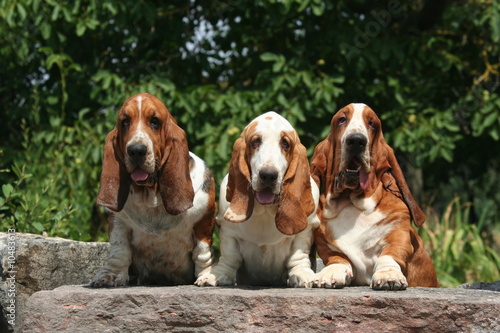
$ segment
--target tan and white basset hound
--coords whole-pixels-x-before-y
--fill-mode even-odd
[[[318,252],[326,267],[316,275],[315,287],[341,288],[348,285],[369,285],[374,289],[388,289],[393,290],[406,289],[407,286],[438,287],[435,270],[431,259],[425,249],[421,239],[411,224],[412,219],[418,227],[425,223],[425,215],[412,196],[392,149],[386,142],[383,136],[381,122],[373,110],[364,104],[351,104],[337,111],[331,122],[331,134],[316,147],[311,164],[311,173],[321,190],[319,215],[321,224],[314,234]]]
[[[196,284],[201,286],[244,285],[264,285],[273,286],[288,285],[294,287],[311,287],[315,277],[309,256],[313,238],[313,231],[319,224],[316,213],[319,191],[310,175],[306,149],[300,142],[298,135],[289,122],[275,112],[268,112],[254,119],[243,131],[234,145],[229,172],[221,183],[219,210],[216,220],[220,227],[220,244],[221,256],[219,261],[210,272],[197,279]]]
[[[215,215],[215,187],[211,171],[201,159],[189,152],[185,133],[178,125],[163,103],[153,95],[142,93],[128,99],[119,111],[116,127],[107,135],[104,151],[102,172],[97,204],[105,207],[110,216],[109,234],[111,247],[108,261],[89,284],[93,287],[124,286],[129,282],[129,266],[138,284],[159,284],[163,285],[192,284],[198,276],[209,270],[213,260],[211,246]]]

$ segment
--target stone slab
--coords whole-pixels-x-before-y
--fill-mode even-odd
[[[500,332],[500,296],[499,292],[458,288],[454,289],[410,288],[405,291],[374,291],[366,287],[349,287],[342,289],[307,289],[240,287],[228,288],[202,288],[194,286],[162,287],[128,287],[104,289],[94,289],[84,286],[63,286],[54,290],[37,292],[28,299],[26,312],[30,314],[24,318],[24,332],[222,332],[309,332],[313,331],[330,332]]]
[[[0,306],[2,310],[0,314],[0,332],[13,331],[20,332],[25,300],[32,294],[41,290],[50,290],[63,285],[74,284],[87,284],[98,270],[102,267],[107,259],[109,251],[109,243],[97,242],[82,242],[59,238],[54,238],[31,234],[19,233],[10,233],[0,232]],[[11,305],[11,300],[15,300],[15,325],[9,325],[10,318],[6,316],[11,312],[7,307]],[[15,294],[15,298],[10,296]]]

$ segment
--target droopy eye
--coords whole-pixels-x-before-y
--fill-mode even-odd
[[[376,127],[376,125],[374,121],[372,120],[371,119],[368,123],[369,128],[374,130]]]
[[[130,126],[130,119],[129,117],[125,117],[122,121],[122,126],[124,129],[128,129]]]
[[[287,140],[283,138],[281,141],[281,146],[284,151],[288,151],[290,149],[290,145],[288,141]]]
[[[338,124],[339,126],[344,125],[347,123],[347,118],[344,116],[340,117],[338,120]]]
[[[260,147],[261,143],[261,139],[260,138],[256,138],[251,141],[251,147],[254,149],[256,149]]]
[[[159,129],[161,125],[161,121],[156,117],[152,117],[150,121],[150,127],[153,129]]]

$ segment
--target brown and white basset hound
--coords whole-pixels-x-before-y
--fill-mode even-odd
[[[412,219],[418,227],[425,223],[425,215],[412,196],[392,149],[385,141],[382,131],[381,122],[373,110],[364,104],[350,104],[337,112],[332,118],[330,135],[316,147],[311,164],[311,173],[321,190],[319,214],[321,224],[314,234],[318,252],[326,267],[316,275],[315,286],[331,288],[341,288],[348,285],[369,285],[374,289],[401,290],[409,286],[438,287],[436,275],[432,260],[424,248],[423,242],[411,224]]]
[[[262,285],[273,286],[288,285],[292,287],[311,287],[315,276],[314,272],[311,268],[310,251],[313,240],[313,231],[319,224],[316,212],[319,195],[319,190],[310,175],[309,166],[305,148],[301,143],[297,133],[286,119],[274,112],[268,112],[254,119],[244,130],[234,144],[229,170],[220,187],[219,211],[216,220],[220,227],[220,244],[221,256],[217,265],[213,266],[210,272],[197,279],[196,284],[201,286],[244,285]]]
[[[131,267],[131,277],[136,274],[137,284],[158,284],[165,285],[192,284],[198,276],[209,270],[213,260],[211,246],[213,229],[215,221],[215,186],[211,171],[201,159],[189,152],[185,133],[178,125],[163,103],[153,95],[142,93],[130,98],[124,103],[119,112],[116,126],[107,136],[104,150],[103,165],[97,204],[105,207],[110,216],[109,234],[111,247],[108,261],[89,284],[93,287],[124,286],[129,282],[129,267]]]

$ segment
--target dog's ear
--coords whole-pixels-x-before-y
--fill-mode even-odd
[[[336,121],[335,115],[332,119],[332,132],[322,141],[316,146],[311,162],[311,166],[310,168],[312,177],[320,189],[320,193],[325,193],[325,197],[330,192],[335,198],[335,176],[338,174],[340,162],[340,149],[337,149],[340,145],[339,139],[336,138],[338,134],[333,132],[334,124]]]
[[[190,170],[189,163],[190,159],[188,145],[185,133],[176,123],[172,116],[169,115],[167,126],[164,145],[163,156],[159,179],[159,189],[165,209],[170,215],[177,215],[184,212],[193,206],[194,192],[190,175]]]
[[[403,173],[392,148],[387,143],[384,137],[381,127],[380,126],[377,133],[375,136],[371,150],[371,158],[372,170],[375,171],[371,173],[370,178],[371,187],[375,188],[380,181],[383,183],[384,188],[399,197],[405,204],[408,207],[411,217],[417,226],[419,227],[425,222],[426,218],[425,214],[417,203],[410,191]]]
[[[246,143],[244,139],[246,130],[244,130],[241,137],[237,139],[234,145],[229,170],[228,181],[226,193],[226,199],[230,204],[223,218],[230,222],[239,223],[246,221],[250,218],[253,210],[254,200],[250,183],[250,170],[246,155]]]
[[[419,227],[426,221],[426,216],[425,214],[417,203],[410,191],[405,179],[399,163],[398,163],[393,150],[386,142],[385,145],[387,160],[390,166],[390,172],[396,181],[402,199],[405,203],[409,210],[412,218],[415,224]]]
[[[315,208],[314,200],[312,195],[309,165],[305,148],[300,142],[297,136],[296,142],[293,148],[292,159],[289,165],[283,181],[282,191],[280,196],[280,200],[278,204],[278,210],[275,219],[277,229],[282,233],[288,235],[294,235],[300,232],[306,228],[308,224],[308,216],[312,214]]]
[[[333,170],[333,161],[332,155],[334,154],[333,150],[332,137],[331,133],[327,138],[320,142],[315,148],[310,167],[311,176],[323,193],[324,193],[326,189],[332,189],[332,184],[330,184],[330,180],[334,171]]]
[[[130,177],[126,169],[123,158],[124,154],[120,146],[117,135],[118,132],[116,128],[107,134],[105,144],[102,165],[102,171],[100,181],[100,187],[97,198],[97,204],[107,208],[114,212],[118,212],[122,210],[127,200],[130,189]]]

